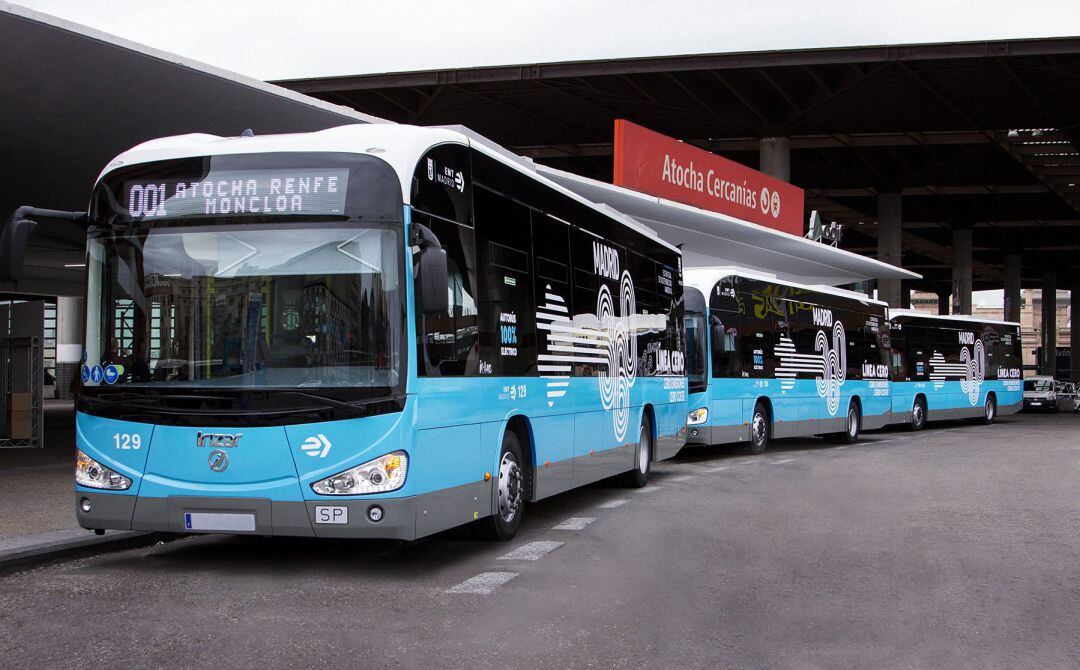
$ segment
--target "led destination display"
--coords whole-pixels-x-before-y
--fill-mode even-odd
[[[128,215],[134,218],[171,218],[193,216],[252,214],[271,215],[339,215],[345,212],[349,169],[295,169],[285,170],[263,169],[258,170],[212,171],[199,180],[124,181],[121,196]]]

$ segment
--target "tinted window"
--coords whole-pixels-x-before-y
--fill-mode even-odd
[[[447,253],[448,265],[448,286],[449,308],[445,315],[431,316],[417,309],[418,357],[418,373],[422,376],[458,376],[477,373],[479,366],[478,335],[479,331],[474,234],[472,229],[452,222],[414,212],[413,221],[426,226],[437,236]]]

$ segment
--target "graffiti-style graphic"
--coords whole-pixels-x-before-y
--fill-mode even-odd
[[[608,364],[600,370],[599,384],[601,400],[605,410],[611,411],[616,439],[622,441],[626,435],[629,419],[630,391],[636,380],[636,364],[637,352],[636,329],[631,327],[630,320],[636,311],[636,301],[632,279],[629,272],[624,271],[619,284],[619,314],[614,314],[612,297],[606,285],[601,287],[597,301],[597,317],[601,331],[606,333],[608,345]]]

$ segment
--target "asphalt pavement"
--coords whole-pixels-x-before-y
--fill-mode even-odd
[[[0,575],[0,667],[116,667],[667,668],[1041,668],[1080,667],[1080,497],[1080,415],[1008,416],[994,427],[950,422],[916,434],[900,430],[872,433],[850,448],[815,439],[782,441],[761,457],[745,456],[729,448],[689,449],[656,468],[652,485],[639,491],[598,484],[532,506],[515,541],[487,544],[458,529],[414,544],[200,536]]]

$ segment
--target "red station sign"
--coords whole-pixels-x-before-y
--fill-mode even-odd
[[[615,120],[614,159],[614,185],[713,211],[799,236],[803,234],[804,190],[735,162],[622,119]]]

